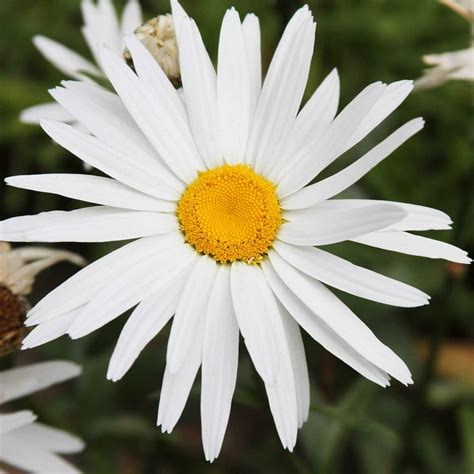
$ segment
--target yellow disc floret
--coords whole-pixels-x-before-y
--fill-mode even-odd
[[[281,213],[274,185],[269,181],[258,175],[247,165],[225,165],[199,174],[198,178],[187,188],[178,204],[178,215],[182,230],[187,240],[198,252],[212,256],[217,261],[223,263],[239,260],[249,263],[256,263],[260,262],[272,244],[282,220]]]

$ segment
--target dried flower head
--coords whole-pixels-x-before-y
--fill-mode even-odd
[[[29,305],[24,296],[30,293],[37,274],[43,270],[61,261],[67,261],[81,266],[85,264],[84,259],[78,255],[70,252],[39,247],[25,247],[12,250],[10,245],[5,242],[0,242],[0,355],[8,354],[19,347],[28,330],[23,324]]]
[[[134,31],[135,35],[145,46],[159,64],[167,76],[174,85],[180,85],[181,80],[178,47],[172,15],[167,14],[155,17],[139,27]],[[129,50],[125,48],[124,56],[128,63],[132,64],[132,58]]]

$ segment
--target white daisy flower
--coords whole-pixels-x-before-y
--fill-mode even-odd
[[[81,439],[68,433],[35,421],[36,417],[31,411],[24,410],[11,413],[0,413],[0,462],[30,472],[57,473],[79,473],[77,469],[59,455],[76,453],[83,450],[84,444]],[[0,372],[0,404],[8,402],[78,376],[82,369],[74,363],[63,361],[51,361],[29,365]]]
[[[471,46],[465,49],[437,54],[429,54],[422,57],[424,63],[431,67],[424,71],[424,75],[415,81],[415,88],[418,90],[434,88],[439,86],[450,80],[474,81],[474,38],[471,38]],[[474,0],[440,0],[440,2],[448,7],[470,22],[472,31],[474,32]]]
[[[220,32],[217,75],[195,24],[175,0],[171,1],[179,46],[185,103],[145,47],[133,35],[126,38],[135,72],[107,46],[102,49],[102,64],[119,97],[88,84],[69,82],[51,92],[54,98],[94,134],[89,136],[66,124],[45,119],[41,124],[50,137],[81,159],[111,177],[54,174],[7,178],[7,184],[26,189],[54,193],[99,205],[69,212],[56,211],[2,221],[0,237],[11,240],[95,242],[136,239],[85,268],[44,298],[30,313],[26,324],[37,326],[23,343],[27,349],[67,334],[74,339],[89,334],[138,304],[125,325],[111,359],[107,377],[114,381],[121,379],[150,340],[173,318],[157,420],[163,431],[171,431],[179,419],[200,366],[202,376],[201,409],[203,442],[206,458],[211,461],[219,455],[228,419],[236,380],[240,331],[255,367],[264,382],[275,423],[283,446],[291,451],[309,409],[308,373],[299,325],[326,348],[369,380],[386,387],[391,376],[406,385],[413,382],[408,368],[326,285],[378,302],[407,308],[428,304],[428,296],[417,289],[348,262],[319,247],[347,240],[404,253],[465,263],[471,260],[459,248],[408,232],[450,228],[450,218],[440,211],[411,204],[381,201],[332,199],[369,171],[424,126],[421,118],[408,122],[346,169],[312,185],[310,181],[342,154],[365,137],[403,101],[412,89],[411,81],[371,84],[337,115],[339,88],[338,72],[331,72],[300,111],[315,40],[315,25],[307,5],[292,17],[276,50],[263,86],[261,82],[260,35],[258,18],[249,14],[242,23],[234,8],[226,12]]]
[[[105,78],[100,58],[100,46],[105,43],[119,55],[124,51],[123,35],[132,33],[142,22],[142,11],[138,0],[127,0],[120,21],[114,6],[112,0],[82,0],[81,7],[84,24],[81,30],[95,62],[92,62],[60,43],[43,35],[38,35],[33,38],[34,45],[45,58],[62,73],[71,78],[89,83],[95,84],[94,78]],[[52,102],[31,107],[23,110],[20,116],[20,120],[25,123],[37,124],[40,119],[48,118],[74,124],[74,117],[70,114],[56,102]]]

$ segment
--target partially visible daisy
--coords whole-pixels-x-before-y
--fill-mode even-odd
[[[309,380],[300,326],[336,356],[370,380],[385,388],[392,377],[404,384],[413,383],[409,369],[326,285],[384,304],[411,308],[427,304],[430,297],[416,288],[355,265],[319,247],[348,240],[401,253],[470,263],[465,252],[451,245],[409,232],[450,228],[451,221],[444,212],[416,205],[383,201],[335,199],[423,127],[422,118],[409,121],[347,168],[314,184],[310,184],[318,174],[377,127],[411,93],[411,81],[370,84],[338,114],[339,76],[334,69],[300,111],[315,40],[315,24],[307,6],[298,10],[285,29],[262,87],[259,21],[249,14],[242,23],[234,8],[226,12],[220,32],[217,75],[196,26],[176,1],[171,1],[179,48],[184,101],[142,43],[132,35],[125,40],[133,62],[133,70],[107,46],[100,52],[103,67],[118,96],[86,83],[68,82],[50,92],[92,135],[56,121],[45,120],[40,123],[51,138],[87,163],[111,177],[58,174],[10,177],[6,183],[20,188],[53,193],[98,204],[70,212],[56,211],[4,220],[0,225],[0,237],[11,240],[95,242],[136,239],[83,269],[43,299],[30,311],[27,324],[37,326],[23,343],[29,349],[68,333],[74,340],[96,330],[137,305],[124,327],[110,362],[107,377],[114,381],[121,379],[150,340],[173,318],[157,420],[163,431],[171,432],[181,415],[197,373],[202,366],[201,415],[205,458],[211,461],[220,453],[236,381],[240,332],[255,367],[264,382],[275,424],[283,446],[291,451],[309,411]]]
[[[30,293],[36,277],[40,272],[62,261],[68,261],[77,265],[85,265],[84,259],[78,255],[71,252],[41,247],[25,247],[13,249],[7,242],[0,242],[0,355],[6,354],[19,347],[28,330],[23,324],[29,306],[27,301],[24,297]]]
[[[100,46],[105,43],[118,54],[122,54],[124,50],[123,35],[131,33],[142,24],[142,14],[140,5],[138,0],[127,0],[121,19],[119,20],[112,0],[81,0],[81,7],[84,24],[81,30],[95,62],[89,60],[60,43],[45,36],[38,35],[33,38],[33,43],[39,51],[51,64],[68,77],[89,83],[97,83],[94,79],[105,78],[101,65],[100,54]],[[22,112],[19,118],[25,123],[38,123],[40,119],[48,118],[69,123],[74,122],[74,118],[56,102],[32,106]]]
[[[449,80],[455,80],[474,81],[474,36],[471,40],[471,45],[466,49],[438,54],[429,54],[422,57],[423,61],[431,68],[424,70],[424,75],[415,82],[415,87],[417,90],[437,87]],[[450,8],[471,23],[471,34],[474,35],[474,0],[445,0],[440,2]]]
[[[84,444],[81,439],[68,433],[46,425],[36,421],[37,417],[30,411],[24,410],[10,413],[0,413],[0,462],[28,472],[55,473],[79,473],[77,469],[59,455],[76,453],[84,450]],[[0,372],[0,405],[78,376],[82,369],[74,363],[63,361],[49,361],[12,369]]]

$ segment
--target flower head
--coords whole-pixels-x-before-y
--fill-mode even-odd
[[[115,381],[123,377],[148,342],[173,318],[157,421],[169,433],[179,419],[197,372],[202,367],[201,415],[205,457],[213,461],[221,449],[236,381],[240,332],[255,367],[264,382],[275,424],[283,446],[291,451],[309,410],[309,381],[300,326],[327,349],[372,382],[386,387],[391,376],[404,384],[413,383],[409,369],[326,285],[384,304],[413,308],[428,303],[429,297],[418,289],[355,265],[319,247],[348,240],[408,254],[470,263],[465,251],[409,232],[450,228],[451,221],[442,211],[404,203],[333,198],[352,185],[423,127],[422,118],[409,121],[350,166],[328,178],[310,184],[318,174],[369,133],[400,105],[413,88],[410,81],[370,84],[338,114],[339,75],[333,70],[300,111],[313,51],[316,27],[308,7],[299,9],[286,27],[262,86],[259,21],[253,14],[241,21],[234,8],[226,12],[221,29],[216,74],[196,25],[175,0],[171,1],[179,49],[184,102],[144,45],[133,35],[124,40],[133,60],[134,70],[109,48],[102,48],[101,63],[119,97],[86,83],[68,82],[50,93],[92,133],[86,134],[66,124],[45,119],[41,124],[48,135],[79,158],[110,176],[46,175],[7,178],[8,185],[63,195],[97,204],[84,209],[16,218],[1,222],[0,237],[11,240],[91,242],[136,239],[83,269],[43,299],[29,314],[27,325],[37,325],[23,343],[27,349],[68,333],[73,339],[87,335],[136,306],[123,329],[110,362],[107,377]]]
[[[176,36],[173,21],[173,16],[170,14],[156,16],[139,27],[134,32],[135,36],[140,40],[151,53],[172,83],[176,85],[180,85],[180,70],[178,48]],[[130,52],[126,49],[123,55],[127,61],[131,62],[132,58]]]
[[[61,261],[67,261],[82,266],[86,263],[83,258],[76,254],[70,252],[39,247],[25,247],[12,250],[10,245],[5,242],[0,242],[0,355],[6,354],[19,347],[28,330],[23,324],[29,305],[24,297],[30,293],[36,277],[40,272]]]
[[[65,432],[37,422],[36,417],[31,411],[24,410],[11,413],[0,413],[0,461],[28,472],[36,472],[79,473],[77,469],[64,459],[59,455],[76,453],[82,451],[85,444],[77,437]],[[81,371],[80,367],[70,362],[60,361],[49,361],[12,369],[0,372],[0,405],[46,388],[57,383],[68,380],[79,375]]]

